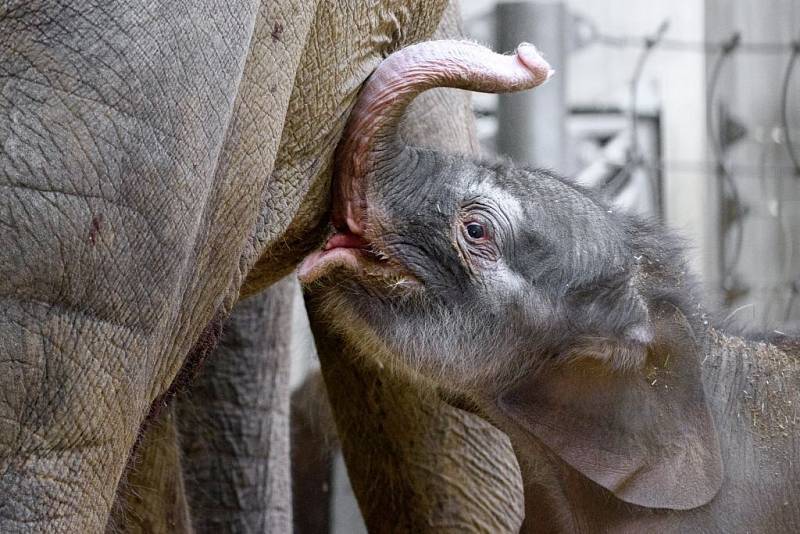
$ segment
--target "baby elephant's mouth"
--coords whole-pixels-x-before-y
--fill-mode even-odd
[[[383,252],[372,242],[360,235],[344,230],[338,230],[329,238],[323,248],[308,255],[298,267],[298,278],[303,285],[311,284],[339,270],[345,271],[345,276],[349,275],[366,282],[381,282],[390,286],[411,288],[419,284],[418,280],[405,268],[400,263]]]

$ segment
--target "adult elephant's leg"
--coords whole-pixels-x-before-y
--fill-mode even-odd
[[[433,531],[518,532],[524,516],[522,482],[515,455],[507,437],[482,419],[441,402],[433,392],[422,391],[370,364],[369,355],[360,354],[327,329],[325,324],[314,320],[313,302],[309,309],[323,372],[352,484],[370,532],[429,532]],[[473,121],[467,95],[449,90],[435,90],[421,95],[413,104],[400,132],[409,142],[463,152],[477,152]],[[435,37],[453,38],[461,35],[456,9],[450,6]]]
[[[331,500],[333,493],[333,481],[335,456],[339,448],[336,430],[322,377],[319,372],[313,371],[308,375],[303,383],[292,393],[291,404],[291,461],[293,500],[293,533],[298,534],[325,534],[330,531],[331,521]]]
[[[176,427],[174,407],[169,407],[147,424],[129,464],[119,489],[118,496],[107,531],[131,534],[184,534],[192,531],[190,514],[186,497],[183,475],[181,468],[181,452]]]
[[[134,533],[231,532],[289,532],[291,523],[291,499],[289,467],[288,407],[289,403],[289,367],[292,307],[300,290],[293,278],[287,278],[263,292],[238,303],[223,326],[220,341],[198,370],[186,377],[170,407],[145,426],[118,491],[118,498],[113,513],[113,531]]]
[[[183,464],[187,479],[187,492],[196,532],[291,532],[291,495],[289,463],[289,373],[292,308],[298,289],[293,277],[277,282],[263,293],[238,302],[223,330],[221,341],[189,391],[178,399],[179,428],[184,453]]]
[[[142,421],[157,399],[163,399],[196,339],[222,319],[237,290],[235,276],[248,227],[244,220],[255,217],[256,200],[242,189],[243,203],[222,202],[234,186],[215,177],[253,31],[257,2],[252,0],[227,1],[223,10],[213,1],[155,3],[88,0],[68,3],[42,2],[5,3],[0,14],[0,229],[0,531],[94,532],[104,530],[117,485]]]

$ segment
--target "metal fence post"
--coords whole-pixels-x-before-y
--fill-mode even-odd
[[[497,43],[499,51],[513,51],[520,42],[527,41],[535,44],[558,72],[543,86],[532,91],[500,96],[498,110],[497,152],[521,162],[568,172],[566,128],[566,72],[569,14],[563,2],[519,1],[499,3],[496,7]]]

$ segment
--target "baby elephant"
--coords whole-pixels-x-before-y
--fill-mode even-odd
[[[767,342],[749,341],[714,328],[698,305],[679,241],[655,223],[614,211],[594,193],[550,172],[461,157],[404,145],[396,130],[404,109],[419,92],[439,86],[498,92],[528,88],[545,81],[551,71],[531,45],[520,45],[515,56],[500,56],[472,43],[438,41],[419,44],[391,55],[375,72],[359,97],[338,153],[333,224],[336,230],[324,247],[307,258],[298,271],[323,316],[368,354],[377,354],[388,368],[422,378],[453,401],[482,415],[509,434],[521,463],[526,486],[526,530],[534,532],[800,532],[800,341],[786,337]]]

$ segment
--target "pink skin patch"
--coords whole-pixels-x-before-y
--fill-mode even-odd
[[[368,251],[369,243],[361,237],[350,233],[336,233],[328,239],[322,250],[313,252],[305,258],[298,268],[298,277],[302,283],[312,283],[333,268],[342,267],[352,270],[359,270],[362,262],[362,256]]]
[[[330,237],[324,246],[324,250],[330,250],[336,248],[344,248],[365,249],[369,247],[369,242],[364,239],[364,238],[351,233],[337,233]]]
[[[361,268],[362,256],[366,251],[368,244],[365,240],[353,234],[344,234],[338,233],[331,236],[325,244],[322,250],[314,251],[305,258],[297,269],[297,276],[303,284],[309,284],[317,280],[333,268],[343,267],[355,272]]]
[[[384,259],[385,255],[375,253],[371,244],[363,238],[351,233],[336,233],[330,237],[322,249],[309,254],[301,263],[297,271],[298,278],[304,284],[311,284],[327,274],[338,268],[347,270],[354,274],[366,277],[375,277],[382,278],[393,277],[397,280],[402,280],[407,287],[416,284],[416,279],[396,262]]]
[[[298,268],[298,275],[302,283],[311,283],[335,268],[343,268],[369,276],[399,276],[413,282],[413,277],[391,258],[387,261],[375,254],[365,233],[368,207],[365,195],[367,177],[377,153],[391,154],[397,143],[396,128],[408,104],[421,92],[435,87],[452,87],[481,92],[502,93],[519,91],[535,87],[545,82],[554,72],[532,44],[524,43],[518,45],[515,55],[501,55],[473,42],[441,40],[419,43],[396,52],[383,61],[365,84],[351,113],[337,152],[334,177],[335,183],[332,221],[338,232],[329,239],[324,248],[309,255]]]
[[[298,278],[302,284],[309,284],[314,282],[335,268],[344,268],[356,272],[361,270],[361,261],[359,257],[361,253],[357,249],[345,248],[335,248],[335,249],[315,251],[307,256],[300,265],[297,271]]]

